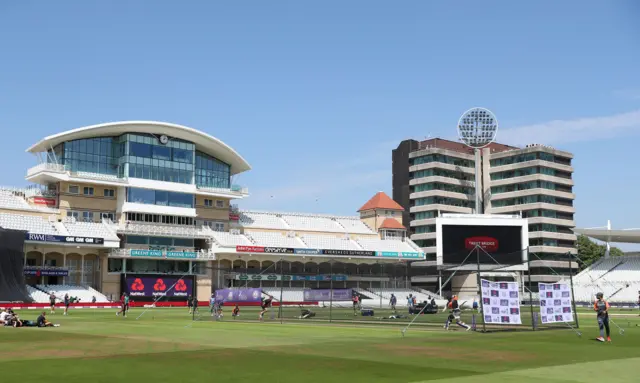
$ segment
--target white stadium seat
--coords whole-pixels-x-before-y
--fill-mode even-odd
[[[72,222],[66,219],[63,223],[70,236],[73,236],[103,238],[110,241],[119,241],[118,237],[107,224],[90,222],[79,222],[81,221]]]
[[[38,288],[44,291],[53,292],[58,299],[63,299],[64,295],[67,294],[71,297],[76,297],[80,299],[80,303],[88,303],[92,302],[92,299],[95,295],[97,303],[107,303],[109,301],[105,295],[92,288],[83,286],[71,285],[38,285]]]
[[[574,290],[574,297],[577,302],[593,302],[596,293],[602,292],[607,300],[612,303],[623,303],[636,304],[638,300],[638,293],[640,290],[640,257],[636,256],[621,256],[602,259],[584,270],[573,278]]]
[[[362,248],[355,242],[349,239],[342,237],[342,238],[334,236],[327,235],[305,234],[301,234],[300,238],[309,248],[324,249],[349,250],[362,250]]]
[[[306,248],[305,244],[301,240],[295,236],[289,236],[282,234],[278,232],[263,232],[253,231],[251,232],[245,232],[246,237],[250,239],[258,246],[278,247],[301,248]]]
[[[379,239],[371,239],[359,238],[355,240],[363,249],[373,251],[405,252],[417,252],[412,246],[405,242],[401,240],[397,240],[387,239],[383,240]]]
[[[60,234],[53,223],[38,216],[28,216],[24,215],[0,213],[0,227],[7,229],[27,231],[31,233],[41,234],[56,235]]]
[[[210,233],[216,243],[223,247],[247,246],[251,246],[256,245],[248,238],[242,234],[233,234],[226,232],[213,231]]]

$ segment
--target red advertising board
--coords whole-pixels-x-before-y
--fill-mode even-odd
[[[38,205],[55,206],[56,204],[56,199],[51,198],[39,197],[34,197],[33,199],[33,203]]]
[[[471,250],[478,246],[488,252],[493,252],[497,251],[499,247],[497,239],[491,237],[485,236],[478,236],[465,239],[465,247],[467,250]]]
[[[236,246],[236,250],[237,252],[254,253],[263,253],[265,252],[265,248],[261,246]]]

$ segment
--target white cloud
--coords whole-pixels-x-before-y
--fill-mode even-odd
[[[553,145],[563,143],[568,143],[618,137],[632,133],[640,133],[640,110],[603,117],[592,117],[569,120],[557,120],[502,130],[498,131],[498,141],[514,145],[524,145],[534,143]]]

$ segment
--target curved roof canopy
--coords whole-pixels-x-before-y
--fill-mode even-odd
[[[188,127],[171,123],[151,121],[123,121],[121,122],[112,122],[84,127],[67,131],[46,137],[27,149],[27,152],[35,153],[45,151],[61,143],[72,140],[98,137],[117,136],[127,133],[146,133],[158,135],[164,134],[172,138],[176,138],[194,143],[198,150],[225,162],[231,166],[231,174],[236,174],[252,169],[247,161],[232,148],[220,140],[201,131]]]
[[[640,243],[640,229],[617,230],[597,229],[582,229],[576,228],[572,230],[578,234],[582,234],[588,237],[596,239],[604,242],[623,243]]]

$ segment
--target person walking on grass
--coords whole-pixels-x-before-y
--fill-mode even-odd
[[[389,304],[390,304],[392,310],[395,312],[396,310],[397,299],[395,295],[392,293],[391,295]]]
[[[55,314],[55,311],[56,297],[53,291],[50,294],[49,298],[50,302],[50,312],[51,314]]]
[[[70,298],[68,294],[65,294],[64,299],[64,306],[65,306],[63,315],[68,315],[68,311],[70,303]]]
[[[600,332],[600,336],[596,339],[601,342],[605,342],[605,329],[606,331],[606,341],[611,342],[610,334],[609,317],[608,311],[610,307],[609,303],[603,299],[603,293],[600,292],[596,294],[596,300],[594,304],[594,310],[597,314],[597,319]]]
[[[216,309],[216,300],[215,293],[212,293],[212,294],[209,301],[210,311],[212,317],[216,314],[217,310]]]

